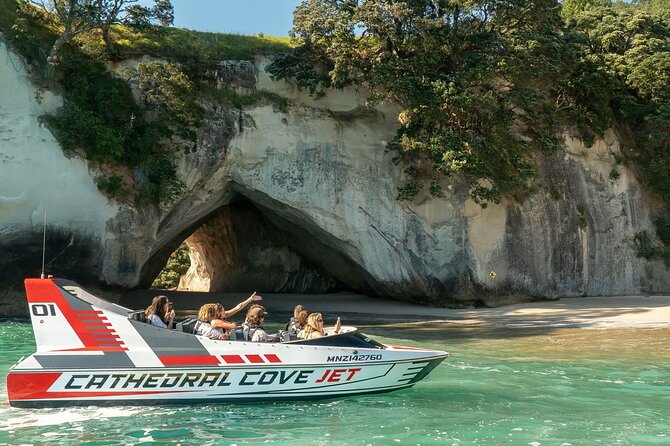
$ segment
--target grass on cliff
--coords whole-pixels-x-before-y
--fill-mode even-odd
[[[136,29],[124,26],[112,26],[112,37],[119,53],[116,57],[123,59],[148,55],[163,59],[186,64],[194,61],[215,63],[222,60],[253,60],[256,56],[277,54],[290,50],[293,46],[288,37],[277,37],[262,35],[248,35],[226,34],[194,31],[182,28],[164,27],[159,26]],[[20,3],[16,0],[0,0],[0,32],[13,43],[25,44],[28,39],[47,52],[57,35],[58,30],[46,20],[47,14],[35,8],[31,8],[35,14],[30,18],[18,12]],[[92,31],[79,36],[74,40],[84,53],[96,58],[106,58],[104,43],[98,31]],[[23,54],[25,46],[18,45]]]
[[[113,37],[117,45],[121,46],[126,54],[151,54],[163,58],[182,58],[187,59],[194,52],[213,61],[227,60],[253,60],[255,56],[272,54],[286,51],[292,47],[288,37],[271,37],[262,35],[254,36],[215,33],[194,31],[181,28],[154,28],[154,32],[141,31],[122,26],[118,26],[113,28]]]

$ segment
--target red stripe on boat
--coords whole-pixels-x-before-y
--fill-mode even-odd
[[[200,355],[195,356],[159,356],[159,358],[163,364],[167,366],[174,365],[206,365],[219,364],[218,359],[214,356]]]
[[[260,355],[252,354],[250,355],[245,355],[247,359],[250,363],[263,363],[265,362],[261,356]]]
[[[53,400],[65,398],[84,399],[95,397],[127,396],[138,395],[165,394],[171,392],[157,391],[84,391],[77,392],[49,391],[49,389],[62,373],[11,373],[7,376],[8,392],[9,401],[34,400]]]
[[[280,363],[282,362],[278,356],[274,354],[268,354],[264,355],[267,360],[272,363]]]
[[[62,290],[51,280],[35,279],[26,279],[25,283],[28,301],[30,303],[54,303],[66,319],[74,332],[81,341],[85,348],[71,349],[72,350],[96,350],[111,351],[108,347],[100,345],[92,335],[93,329],[97,332],[106,329],[107,333],[112,333],[111,324],[104,314],[101,310],[87,309],[76,309],[72,308],[64,295]],[[121,350],[128,350],[124,346]]]
[[[10,372],[7,376],[7,392],[10,401],[17,400],[38,398],[46,392],[61,375],[63,373],[14,373]]]
[[[7,377],[7,388],[8,396],[10,401],[30,400],[40,399],[45,400],[65,398],[85,399],[92,397],[117,396],[145,395],[167,393],[172,392],[139,390],[131,391],[81,391],[77,392],[57,391],[48,391],[61,375],[63,373],[24,373],[10,372]]]
[[[222,360],[228,364],[241,364],[245,363],[244,359],[239,355],[222,355]]]

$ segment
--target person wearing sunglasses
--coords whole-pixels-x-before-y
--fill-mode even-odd
[[[145,315],[146,321],[153,325],[158,327],[171,329],[173,325],[175,316],[175,312],[167,296],[160,295],[153,298],[152,302],[145,311]]]
[[[300,332],[299,336],[303,339],[313,339],[325,336],[324,327],[324,322],[323,317],[321,313],[313,313],[308,316],[306,325],[304,329]],[[335,326],[334,333],[339,333],[341,326],[340,318],[338,316]]]

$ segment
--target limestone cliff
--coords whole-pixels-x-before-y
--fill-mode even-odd
[[[522,204],[506,202],[483,209],[471,201],[461,186],[445,184],[443,198],[420,196],[409,204],[394,200],[402,174],[384,148],[396,130],[396,109],[392,106],[365,107],[363,94],[352,90],[334,91],[317,101],[287,83],[271,81],[263,69],[267,61],[259,58],[255,63],[221,63],[218,76],[222,83],[249,90],[260,89],[288,98],[285,110],[265,100],[243,111],[207,103],[208,119],[199,131],[197,152],[178,155],[179,176],[187,183],[187,194],[167,208],[109,201],[95,186],[96,171],[85,160],[66,156],[38,117],[58,107],[60,99],[50,92],[35,89],[20,58],[0,43],[0,260],[0,300],[13,303],[23,277],[40,274],[43,214],[48,220],[46,269],[49,274],[125,287],[148,286],[172,252],[185,238],[191,249],[192,267],[180,286],[187,289],[310,292],[347,289],[389,297],[436,302],[495,302],[498,295],[558,296],[632,294],[670,291],[670,276],[662,263],[637,258],[632,240],[636,231],[653,231],[652,221],[661,206],[640,186],[633,171],[618,165],[619,178],[609,179],[621,146],[613,130],[591,148],[566,135],[562,152],[536,161],[547,187]],[[20,304],[4,313],[20,312]]]

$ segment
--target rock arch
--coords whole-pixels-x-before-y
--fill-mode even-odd
[[[315,225],[309,225],[309,218],[301,212],[260,193],[247,190],[233,196],[229,202],[215,209],[187,229],[177,234],[152,256],[148,258],[141,273],[140,286],[148,286],[153,280],[171,252],[184,240],[190,249],[191,267],[180,283],[179,290],[202,291],[236,291],[252,289],[269,292],[318,293],[346,290],[352,290],[373,294],[372,280],[365,271],[344,253],[340,242]]]

